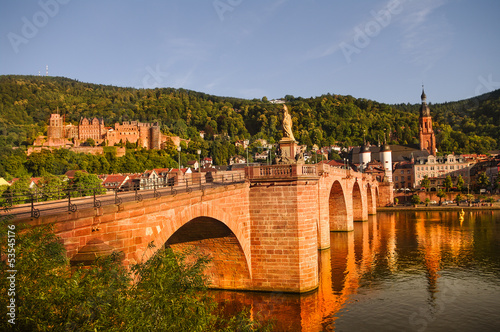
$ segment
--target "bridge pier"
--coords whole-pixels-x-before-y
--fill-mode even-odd
[[[249,170],[250,180],[250,190],[249,194],[250,208],[252,273],[253,289],[265,291],[276,291],[301,293],[313,290],[318,287],[318,212],[319,208],[318,199],[318,182],[319,178],[315,173],[315,167],[302,165],[280,165],[265,169],[263,173],[256,174]],[[255,170],[260,172],[262,167]]]

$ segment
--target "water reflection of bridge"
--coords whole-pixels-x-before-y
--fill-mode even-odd
[[[337,321],[347,307],[352,303],[363,288],[382,292],[381,287],[389,287],[390,282],[403,274],[406,278],[417,275],[427,280],[428,305],[432,307],[436,300],[436,294],[447,286],[439,283],[440,270],[444,264],[459,260],[474,247],[473,232],[458,232],[449,228],[449,223],[458,224],[458,212],[432,212],[433,217],[429,217],[426,212],[413,213],[405,212],[402,213],[381,213],[370,217],[369,222],[354,223],[354,232],[331,232],[331,249],[319,251],[320,283],[317,291],[299,295],[276,292],[270,293],[215,292],[220,301],[228,300],[231,304],[230,309],[240,310],[245,306],[249,306],[253,315],[266,319],[275,319],[277,331],[333,331]]]

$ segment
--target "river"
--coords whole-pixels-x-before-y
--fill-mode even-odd
[[[276,293],[212,291],[220,301],[226,301],[226,312],[231,313],[248,306],[253,317],[265,320],[274,319],[276,331],[496,331],[500,331],[500,211],[467,211],[463,221],[459,221],[459,211],[406,211],[402,212],[380,212],[365,222],[355,222],[353,232],[331,233],[331,249],[319,251],[320,269],[320,286],[316,291],[303,295]]]

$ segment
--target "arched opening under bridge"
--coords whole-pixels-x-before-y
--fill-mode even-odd
[[[351,231],[353,228],[351,221],[349,217],[344,189],[342,187],[339,181],[335,181],[332,186],[330,191],[329,200],[329,215],[330,231]]]
[[[191,248],[195,249],[196,254],[209,256],[210,262],[205,272],[209,279],[211,288],[236,289],[242,289],[246,287],[250,284],[251,278],[248,263],[243,250],[237,238],[231,229],[227,225],[216,219],[208,217],[197,217],[188,222],[181,227],[169,238],[165,244],[166,247],[170,247],[174,252],[182,251]]]

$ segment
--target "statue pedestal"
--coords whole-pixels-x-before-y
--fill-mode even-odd
[[[284,157],[295,160],[295,157],[297,153],[298,142],[290,138],[283,138],[279,141],[279,145],[281,153],[281,157]]]

